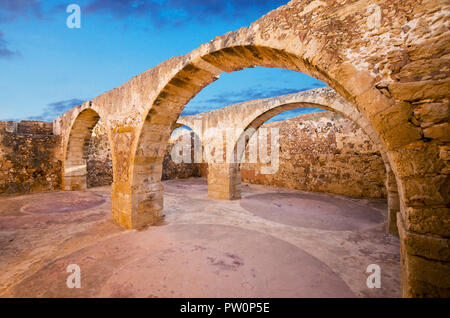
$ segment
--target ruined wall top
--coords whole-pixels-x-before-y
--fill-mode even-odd
[[[53,135],[53,124],[54,123],[50,122],[23,120],[24,121],[8,121],[0,122],[0,127],[7,132],[12,133],[18,134],[41,135]]]

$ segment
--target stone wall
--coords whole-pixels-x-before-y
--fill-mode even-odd
[[[384,164],[380,154],[363,130],[351,121],[336,113],[329,111],[310,114],[306,114],[290,119],[266,124],[261,127],[279,129],[280,151],[279,171],[274,174],[260,174],[262,164],[242,163],[241,168],[241,175],[244,182],[255,183],[289,188],[309,191],[333,193],[352,196],[373,197],[377,198],[386,197],[385,176]],[[254,138],[249,142],[255,142]]]
[[[51,122],[33,121],[24,120],[22,121],[17,123],[17,132],[20,133],[28,134],[41,135],[53,135],[53,123]]]
[[[244,182],[290,188],[309,191],[333,193],[354,196],[382,198],[386,197],[385,176],[385,168],[380,154],[368,137],[356,124],[340,115],[329,111],[311,114],[306,114],[287,120],[265,124],[264,128],[278,127],[280,134],[280,166],[277,173],[267,175],[259,173],[263,164],[242,163],[241,168],[241,175]],[[89,150],[88,165],[88,187],[112,184],[112,164],[108,141],[103,124],[100,121],[94,129]],[[207,164],[198,164],[176,163],[171,160],[171,153],[175,144],[181,142],[187,142],[189,139],[182,139],[185,132],[173,137],[168,144],[163,164],[162,180],[178,179],[207,176]]]
[[[99,121],[92,131],[92,135],[88,152],[87,169],[87,187],[97,187],[112,184],[113,180],[112,159],[109,142],[108,139],[106,129],[102,121]]]
[[[280,131],[280,168],[276,174],[265,175],[260,173],[262,164],[243,163],[241,169],[242,181],[247,182],[311,191],[336,193],[354,196],[375,197],[386,197],[384,166],[380,155],[363,131],[352,122],[335,113],[329,112],[322,112],[314,114],[307,114],[283,121],[266,124],[262,127],[278,127]],[[60,189],[61,162],[56,157],[58,137],[51,135],[52,127],[51,123],[25,121],[21,122],[0,122],[0,129],[0,193],[23,193],[35,191]],[[111,152],[104,124],[100,120],[93,130],[89,148],[87,167],[87,179],[88,187],[109,185],[113,182]],[[168,145],[163,165],[162,180],[207,176],[207,164],[198,164],[175,163],[171,159],[171,153],[175,144],[183,140],[183,132],[173,138]]]
[[[52,123],[32,121],[24,121],[20,122],[0,122],[0,193],[10,194],[15,193],[24,193],[60,189],[61,185],[61,161],[57,159],[57,152],[59,149],[59,137],[52,135]]]

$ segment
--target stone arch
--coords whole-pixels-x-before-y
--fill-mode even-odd
[[[203,120],[206,126],[221,124],[222,129],[227,129],[238,133],[233,142],[233,152],[229,154],[234,158],[225,158],[225,163],[221,164],[213,163],[209,164],[208,188],[210,197],[231,200],[240,198],[240,160],[245,147],[240,149],[241,153],[238,153],[238,145],[247,143],[251,136],[264,122],[281,113],[289,110],[308,107],[319,108],[335,112],[354,122],[365,132],[380,151],[386,170],[386,186],[388,190],[389,214],[388,231],[393,234],[397,234],[396,215],[398,211],[398,192],[395,177],[391,169],[385,150],[365,118],[333,90],[329,88],[321,88],[278,97],[254,101],[228,106],[224,108],[195,116],[182,117],[184,123],[191,123],[195,120]]]
[[[386,150],[372,127],[364,117],[356,110],[352,108],[350,103],[337,94],[336,92],[329,88],[323,88],[310,91],[317,100],[312,99],[307,103],[295,103],[283,104],[273,107],[254,118],[250,118],[251,122],[248,123],[244,130],[252,127],[255,131],[265,122],[271,118],[283,112],[293,109],[309,107],[319,108],[335,112],[352,121],[365,132],[368,137],[380,151],[385,167],[386,175],[386,179],[385,183],[387,191],[388,207],[388,214],[387,231],[394,235],[398,235],[397,220],[397,215],[400,211],[400,202],[398,193],[398,189],[396,177],[392,169],[387,155]],[[239,166],[229,171],[239,172]],[[321,93],[325,95],[325,98],[316,98]],[[236,154],[238,158],[243,154]],[[236,179],[241,180],[239,175]],[[234,152],[236,153],[236,146]]]
[[[162,156],[173,126],[187,102],[205,87],[219,78],[221,72],[231,72],[257,66],[283,68],[305,73],[327,83],[339,92],[349,101],[347,105],[349,113],[360,113],[360,108],[365,110],[375,99],[379,105],[385,103],[385,107],[392,105],[392,101],[382,94],[374,87],[366,87],[371,78],[366,74],[356,72],[351,75],[359,79],[356,84],[354,77],[349,88],[347,81],[340,81],[333,77],[334,73],[325,72],[325,66],[313,65],[302,57],[284,50],[274,47],[247,45],[233,45],[229,48],[225,42],[225,47],[200,56],[196,56],[197,50],[192,53],[195,59],[188,55],[188,60],[183,62],[174,75],[165,80],[148,111],[142,124],[139,136],[135,141],[136,150],[134,160],[131,169],[131,196],[128,203],[131,209],[127,214],[133,224],[138,227],[146,224],[158,222],[163,210],[162,186],[160,182],[162,169]],[[369,135],[373,140],[377,139],[383,144],[374,128]],[[361,98],[361,92],[365,92],[364,102],[358,103]],[[223,41],[217,40],[215,44],[224,45]],[[205,51],[202,46],[198,51]],[[365,126],[371,125],[366,121]],[[213,45],[212,41],[209,46]]]
[[[364,117],[348,102],[341,97],[333,90],[329,88],[322,88],[285,96],[288,98],[277,97],[267,110],[263,108],[260,112],[256,112],[253,116],[248,118],[241,129],[244,131],[252,128],[254,132],[268,120],[277,115],[290,110],[302,108],[318,108],[338,113],[344,117],[354,122],[363,130],[382,153],[386,152],[373,129]],[[238,158],[243,155],[237,153],[237,143],[244,137],[241,134],[237,139],[234,148],[234,152]],[[382,160],[389,160],[385,156]],[[269,100],[262,100],[263,103]]]
[[[92,131],[100,119],[100,115],[93,108],[85,108],[78,111],[70,126],[68,136],[64,142],[63,149],[63,155],[62,186],[63,190],[73,191],[74,190],[85,190],[87,187],[87,165],[88,151],[92,134]]]
[[[120,211],[120,213],[128,215],[130,227],[137,227],[147,224],[157,222],[162,214],[163,202],[161,179],[161,172],[162,158],[173,124],[178,118],[187,102],[205,87],[218,79],[219,75],[224,72],[231,72],[256,66],[281,68],[304,72],[330,84],[335,82],[317,67],[307,67],[307,63],[299,56],[270,46],[254,45],[228,45],[219,40],[215,42],[225,47],[214,50],[214,42],[208,45],[211,51],[204,54],[199,52],[177,67],[176,73],[165,80],[149,109],[145,119],[142,123],[140,132],[136,142],[136,150],[132,168],[131,183],[132,193],[128,203],[132,211]],[[201,47],[200,52],[205,50]]]

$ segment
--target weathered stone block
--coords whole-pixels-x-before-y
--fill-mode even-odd
[[[449,103],[425,103],[420,105],[414,109],[414,115],[415,119],[419,122],[420,126],[424,128],[431,126],[442,121],[448,121],[449,117]]]
[[[422,206],[433,205],[444,206],[449,203],[450,187],[450,179],[445,175],[439,175],[431,177],[411,177],[402,181],[403,183],[403,191],[408,194],[404,201],[407,206]]]
[[[396,171],[399,178],[403,178],[413,176],[427,174],[439,174],[446,165],[445,161],[439,158],[440,150],[438,145],[429,143],[417,142],[402,148],[399,148],[390,152],[391,157],[394,161],[399,163],[396,167]]]
[[[446,80],[429,80],[427,81],[405,82],[396,82],[389,85],[389,90],[394,98],[398,100],[409,101],[415,101],[428,99],[435,100],[439,100],[448,96],[448,92],[450,91],[450,81]]]
[[[444,237],[450,237],[450,209],[447,207],[406,207],[403,214],[405,217],[405,226],[408,231],[424,234],[437,235]]]
[[[450,131],[449,124],[447,123],[443,123],[441,124],[437,124],[430,127],[426,128],[423,130],[424,136],[425,138],[436,139],[445,142],[450,142]]]

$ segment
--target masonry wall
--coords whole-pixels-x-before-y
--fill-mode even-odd
[[[265,175],[260,173],[262,164],[242,163],[241,172],[243,182],[269,185],[311,191],[336,193],[353,196],[386,197],[384,166],[380,155],[363,131],[352,122],[335,113],[329,112],[302,115],[295,118],[263,125],[264,128],[278,127],[280,134],[280,167],[276,174]],[[32,121],[0,122],[0,193],[24,193],[60,189],[61,163],[57,156],[59,137],[52,135],[52,123]],[[87,163],[88,171],[87,180],[88,188],[112,184],[112,162],[108,139],[103,123],[100,121],[93,130]],[[171,153],[175,144],[183,140],[181,134],[173,139],[168,145],[163,165],[162,180],[207,176],[207,164],[198,164],[175,163],[171,159]]]
[[[174,147],[177,142],[182,142],[179,137],[178,139],[172,140],[168,143],[167,148],[164,159],[163,164],[162,180],[180,179],[184,179],[192,177],[202,177],[202,171],[199,164],[187,163],[175,163],[171,158],[171,154]],[[190,149],[193,150],[193,148]]]
[[[112,158],[106,130],[102,121],[99,121],[92,131],[92,135],[88,152],[87,169],[87,187],[97,187],[112,184],[113,180]]]
[[[305,114],[292,119],[265,124],[261,127],[269,128],[274,127],[279,128],[280,138],[280,164],[278,172],[268,175],[259,173],[263,164],[255,164],[243,163],[241,167],[242,182],[268,185],[309,191],[333,193],[356,196],[381,198],[386,197],[385,176],[384,165],[380,154],[368,137],[362,130],[351,121],[333,112],[321,112],[313,114]],[[100,121],[94,129],[89,150],[88,165],[88,187],[107,185],[112,184],[112,164],[108,140],[103,126]],[[163,164],[162,180],[207,176],[207,164],[200,164],[175,163],[171,159],[171,153],[175,144],[190,139],[183,139],[182,133],[169,142]]]
[[[260,174],[262,163],[253,164],[245,163],[241,164],[241,175],[244,182],[261,184],[309,191],[333,193],[353,196],[372,197],[379,198],[386,197],[385,176],[384,164],[380,154],[366,134],[353,122],[336,113],[327,111],[318,113],[306,114],[290,119],[266,124],[261,127],[279,129],[280,153],[279,170],[273,174]]]
[[[59,137],[52,135],[52,123],[33,121],[11,122],[0,122],[0,194],[25,193],[60,189],[61,185],[61,161],[57,159],[57,151],[59,151]]]

